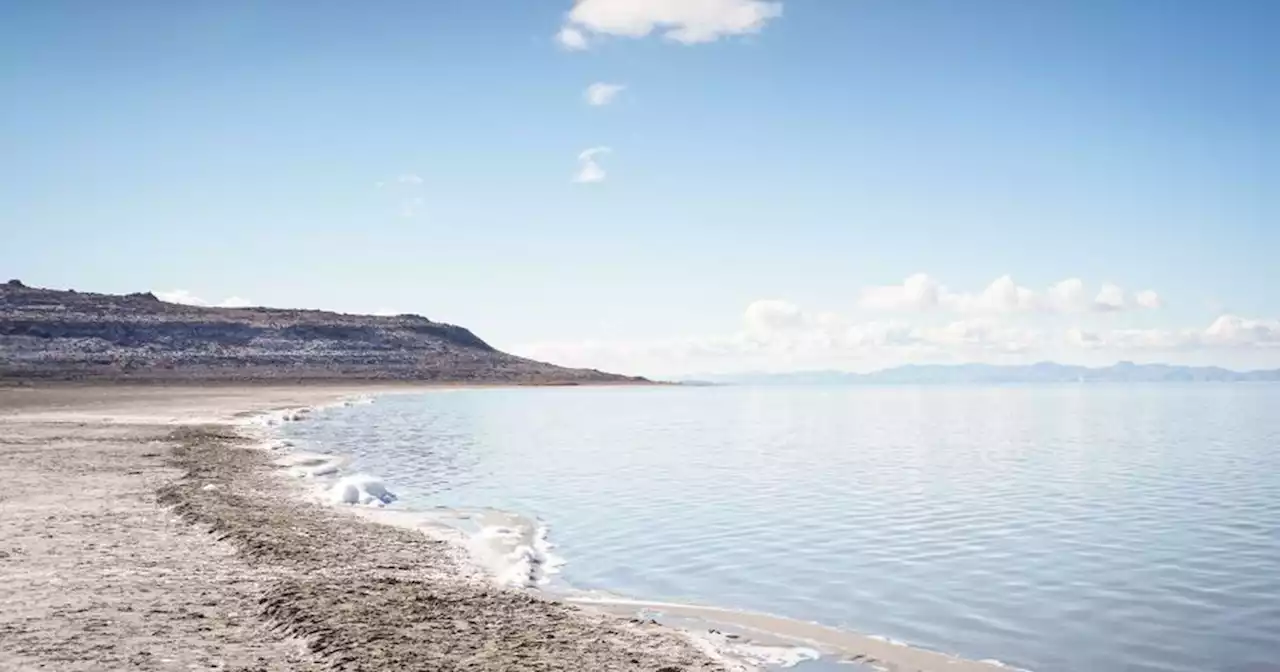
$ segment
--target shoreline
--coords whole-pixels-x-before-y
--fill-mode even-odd
[[[496,588],[467,569],[454,546],[411,531],[369,521],[305,501],[279,487],[271,456],[235,425],[244,414],[336,402],[345,394],[369,392],[364,386],[215,390],[159,388],[104,397],[102,386],[0,392],[0,473],[6,473],[0,532],[0,596],[24,608],[0,615],[0,669],[127,669],[380,670],[393,663],[398,670],[635,670],[708,672],[729,669],[675,630],[637,619],[617,618],[519,591]],[[64,520],[50,513],[71,510]]]
[[[39,446],[58,436],[83,448],[103,441],[102,433],[125,432],[115,448],[143,457],[166,474],[143,491],[152,514],[171,520],[157,547],[179,536],[217,558],[217,570],[253,588],[215,600],[256,630],[253,646],[279,649],[256,669],[378,669],[379,661],[400,660],[398,669],[559,669],[692,671],[742,670],[821,659],[889,669],[983,672],[1005,668],[993,661],[976,662],[885,640],[796,620],[723,608],[595,596],[555,595],[497,586],[460,543],[388,520],[409,511],[322,504],[285,471],[264,443],[281,444],[262,419],[307,409],[299,418],[358,396],[423,392],[478,385],[372,385],[80,386],[67,384],[0,389],[0,425],[19,440],[0,440],[0,468],[6,466],[10,445]],[[224,646],[227,661],[239,651],[232,629],[199,630],[205,648]],[[12,662],[0,653],[0,670],[32,650],[57,651],[37,629],[28,642],[19,633]],[[21,599],[41,599],[30,586],[16,591],[0,580],[0,589]],[[0,642],[12,635],[15,627],[0,616]],[[133,636],[132,647],[145,651],[145,638]],[[0,541],[0,563],[13,560]],[[79,664],[102,663],[85,657]],[[92,665],[64,669],[100,669]]]
[[[9,378],[0,376],[0,391],[72,389],[153,389],[157,388],[203,390],[230,389],[259,390],[312,389],[343,389],[350,393],[365,392],[371,389],[386,393],[424,391],[439,389],[599,388],[696,387],[703,386],[675,381],[645,380],[601,381],[503,381],[431,380],[312,378],[286,379],[254,378],[241,380],[225,378],[199,379],[131,378],[42,379],[26,378]]]
[[[582,591],[560,581],[558,587],[547,586],[549,574],[559,574],[559,566],[568,560],[542,551],[539,562],[554,562],[554,568],[526,567],[514,583],[506,574],[512,568],[492,565],[487,558],[476,555],[475,542],[493,543],[482,534],[468,533],[446,520],[461,518],[470,521],[486,517],[497,519],[501,528],[521,527],[517,519],[528,526],[529,539],[511,543],[546,543],[547,525],[527,518],[524,512],[492,509],[479,502],[461,509],[415,511],[395,507],[393,498],[388,501],[365,500],[359,505],[349,499],[338,510],[382,524],[413,530],[462,547],[467,562],[487,580],[509,589],[530,588],[551,599],[625,618],[652,619],[680,630],[716,659],[735,667],[788,667],[822,660],[853,668],[886,666],[895,670],[978,672],[1018,669],[994,659],[972,660],[877,635],[869,635],[788,617],[727,607],[644,599]],[[377,394],[317,407],[293,421],[308,421],[329,409],[375,402]],[[295,452],[295,446],[283,447],[286,465],[290,455],[312,459],[323,458],[326,466],[345,462],[343,454]],[[282,440],[277,430],[291,423],[268,423],[267,441],[278,446]],[[307,475],[307,480],[286,479],[291,488],[307,482],[323,485],[325,478]],[[328,498],[299,487],[299,495],[317,502]],[[381,488],[384,483],[378,474],[352,474],[352,478],[370,478]],[[344,468],[325,472],[338,483],[343,481]],[[502,545],[499,554],[515,550],[516,546]],[[438,386],[420,392],[441,391]]]

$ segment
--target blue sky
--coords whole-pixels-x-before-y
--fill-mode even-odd
[[[1280,367],[1280,73],[1280,6],[1270,2],[923,0],[540,0],[536,2],[224,3],[94,2],[0,2],[0,272],[37,285],[115,292],[151,289],[180,300],[417,313],[468,326],[495,345],[553,361],[659,375],[733,370],[829,367],[863,370],[909,361],[1175,361]],[[622,86],[593,102],[586,95],[592,83]]]

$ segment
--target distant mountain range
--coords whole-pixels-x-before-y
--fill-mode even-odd
[[[1242,372],[1216,367],[1197,367],[1162,364],[1136,364],[1132,362],[1121,362],[1111,366],[1096,368],[1043,362],[1031,365],[1007,366],[980,364],[938,365],[906,365],[863,374],[837,371],[812,371],[785,373],[758,373],[700,376],[685,382],[689,383],[778,385],[783,384],[831,385],[902,384],[948,384],[1107,383],[1217,382],[1280,381],[1280,369]]]

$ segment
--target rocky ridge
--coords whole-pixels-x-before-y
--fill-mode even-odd
[[[463,327],[433,321],[417,315],[377,316],[345,314],[322,311],[262,308],[208,308],[162,302],[150,293],[115,295],[32,288],[14,280],[0,286],[0,380],[225,381],[358,380],[541,384],[620,383],[646,381],[587,369],[569,369],[500,352]]]

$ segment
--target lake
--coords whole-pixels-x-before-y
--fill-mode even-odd
[[[1280,657],[1280,384],[1203,384],[964,387],[775,387],[467,389],[379,397],[375,404],[329,410],[286,430],[305,449],[349,455],[356,470],[381,476],[398,496],[397,509],[494,507],[543,520],[564,566],[555,578],[561,588],[753,610],[874,634],[975,659],[991,659],[1040,672],[1079,670],[1178,671],[1273,669]]]

